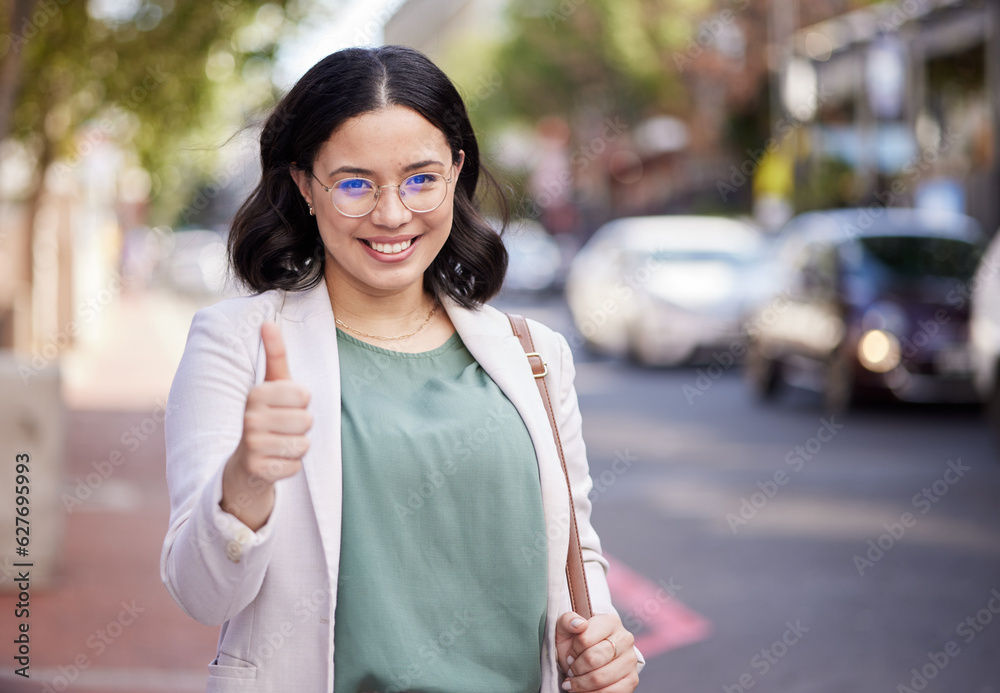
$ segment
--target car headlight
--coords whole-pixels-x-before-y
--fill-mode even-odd
[[[858,345],[858,357],[861,364],[867,369],[876,373],[885,373],[894,369],[900,362],[900,342],[892,333],[875,328],[864,333]]]

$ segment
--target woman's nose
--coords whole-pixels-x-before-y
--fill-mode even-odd
[[[399,186],[382,186],[380,193],[376,202],[376,206],[372,213],[373,223],[389,228],[396,228],[411,220],[413,213],[402,202],[399,192]]]

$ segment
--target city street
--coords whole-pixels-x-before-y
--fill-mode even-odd
[[[976,408],[875,406],[832,418],[824,414],[816,397],[802,392],[789,393],[771,406],[753,402],[734,367],[641,370],[621,361],[596,358],[578,350],[577,382],[595,487],[595,521],[607,552],[656,585],[672,586],[676,599],[711,623],[708,639],[651,657],[643,674],[640,690],[700,692],[780,691],[784,693],[908,691],[1000,692],[1000,507],[1000,462]],[[537,309],[511,301],[501,307],[539,317],[569,335],[568,314],[557,299]],[[625,613],[625,620],[655,620],[668,590]]]
[[[481,303],[537,320],[565,336],[571,348],[591,481],[589,518],[600,537],[610,598],[644,658],[639,693],[1000,693],[1000,0],[591,0],[278,0],[10,1],[0,13],[0,454],[6,461],[0,566],[0,693],[195,693],[215,688],[311,693],[334,677],[330,648],[338,650],[337,689],[487,693],[511,669],[530,678],[507,689],[534,689],[535,649],[497,654],[509,640],[532,645],[546,584],[561,585],[566,518],[551,510],[552,435],[517,390],[533,390],[524,356],[469,309]],[[552,672],[553,634],[541,629],[543,687],[581,671]],[[538,512],[533,462],[518,482],[508,463],[535,449],[545,512]],[[171,399],[195,313],[230,296],[268,293],[202,313]],[[636,687],[632,659],[616,660],[616,690]],[[355,589],[386,609],[349,609]],[[516,601],[470,616],[496,592]],[[454,345],[456,324],[485,370]],[[401,531],[384,526],[377,511],[395,506]],[[577,426],[570,466],[584,482]],[[616,625],[614,657],[632,653]],[[390,358],[367,345],[412,352]],[[465,547],[490,547],[491,562]],[[495,422],[514,410],[514,428]]]

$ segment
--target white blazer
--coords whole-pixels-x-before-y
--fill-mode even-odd
[[[171,515],[161,557],[161,578],[172,596],[186,613],[202,623],[222,626],[216,658],[209,665],[208,692],[329,692],[333,690],[334,623],[340,550],[342,497],[340,379],[335,321],[324,281],[304,292],[269,291],[255,296],[230,299],[196,313],[169,397],[165,425]],[[255,533],[220,507],[222,469],[239,442],[247,394],[265,375],[265,358],[259,330],[264,320],[277,321],[285,341],[292,378],[310,388],[314,423],[302,473],[276,483],[274,508],[266,524]],[[488,306],[474,312],[447,300],[444,307],[467,348],[518,410],[535,445],[548,543],[528,549],[547,554],[546,634],[541,654],[542,692],[558,693],[561,676],[555,659],[554,626],[558,616],[570,609],[565,570],[568,541],[568,501],[565,482],[550,426],[526,357],[504,314]],[[599,539],[590,522],[590,479],[576,394],[571,353],[564,337],[532,320],[532,337],[549,368],[549,386],[571,477],[582,549],[595,613],[613,613]]]

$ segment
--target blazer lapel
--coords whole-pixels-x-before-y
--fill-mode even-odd
[[[545,411],[532,375],[530,367],[518,340],[512,331],[505,315],[487,307],[473,312],[448,301],[445,306],[451,320],[466,346],[475,359],[501,389],[522,416],[537,450],[544,447],[552,438]],[[544,424],[544,429],[536,424]]]
[[[338,574],[340,551],[342,507],[342,466],[340,377],[336,327],[325,281],[321,281],[315,288],[306,291],[287,294],[279,316],[288,354],[289,367],[293,378],[309,388],[311,394],[310,409],[315,420],[310,436],[310,449],[303,459],[303,468],[311,501],[316,515],[327,566],[333,576]],[[337,583],[334,579],[331,589],[335,591]],[[335,592],[331,597],[331,605],[335,603]]]

